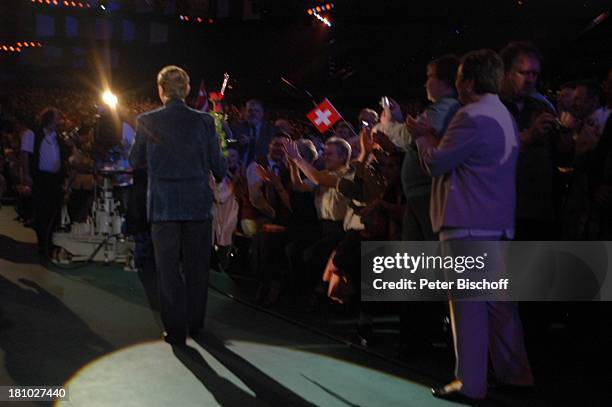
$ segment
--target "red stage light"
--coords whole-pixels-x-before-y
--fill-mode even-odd
[[[20,47],[22,46],[22,43],[21,42],[17,42],[17,46]]]
[[[29,43],[28,42],[24,42],[23,45],[25,47],[29,47]]]
[[[202,23],[202,18],[201,17],[197,17],[197,21],[198,23]]]
[[[185,21],[189,21],[189,17],[187,16],[184,17]]]
[[[316,9],[317,12],[321,12],[321,7],[317,6]]]
[[[213,19],[209,19],[208,22],[209,24],[213,24],[214,22],[214,20]]]
[[[16,52],[21,52],[21,48],[17,47],[16,50]]]
[[[307,12],[309,15],[313,15],[313,11],[310,9],[308,9]]]
[[[332,9],[331,8],[331,5],[329,4],[328,4],[324,7],[328,10]]]

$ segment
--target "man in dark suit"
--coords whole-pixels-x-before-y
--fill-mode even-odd
[[[262,102],[255,99],[250,99],[246,104],[247,121],[236,126],[231,130],[239,143],[242,163],[247,167],[253,160],[259,157],[266,157],[268,154],[268,147],[273,136],[280,131],[273,125],[264,121],[264,107]]]
[[[64,199],[65,180],[67,175],[67,163],[70,150],[64,141],[58,136],[62,118],[60,111],[53,107],[44,109],[39,118],[39,125],[34,133],[25,136],[22,142],[22,156],[24,163],[22,167],[24,184],[30,186],[31,182],[34,206],[35,229],[37,234],[39,255],[43,263],[47,262],[52,250],[52,235],[55,228],[59,223],[61,210]]]
[[[159,278],[161,315],[166,330],[165,341],[175,345],[185,344],[187,330],[191,336],[197,336],[203,327],[206,306],[210,250],[213,194],[209,185],[210,172],[218,182],[225,176],[226,165],[215,130],[213,118],[208,114],[189,108],[184,101],[190,90],[188,74],[180,67],[168,66],[161,70],[157,77],[158,91],[164,107],[142,114],[137,120],[136,140],[130,155],[130,162],[135,169],[146,168],[148,173],[148,197],[147,207],[148,217],[152,224],[151,232]],[[182,276],[179,270],[182,254]]]

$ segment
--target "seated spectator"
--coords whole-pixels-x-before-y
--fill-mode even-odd
[[[293,162],[289,160],[289,166],[292,182],[292,187],[289,192],[292,211],[289,223],[289,230],[288,243],[285,250],[289,265],[288,277],[290,286],[297,299],[308,285],[307,281],[308,269],[303,260],[303,252],[318,239],[322,236],[313,192],[310,188],[296,188],[296,184],[300,184],[303,181],[308,182]],[[307,162],[311,164],[317,159],[318,155],[314,144],[309,139],[299,139],[294,142],[300,155]],[[299,180],[294,181],[298,176]]]
[[[284,144],[290,141],[288,136],[282,133],[278,133],[271,138],[267,156],[260,157],[255,160],[247,167],[246,174],[248,185],[249,204],[254,208],[256,231],[253,243],[256,269],[260,283],[256,298],[256,302],[265,306],[270,306],[277,302],[280,296],[284,277],[282,271],[284,264],[284,247],[287,242],[288,227],[291,210],[289,191],[291,182],[285,156]]]
[[[374,144],[370,130],[364,127],[360,134],[360,153],[357,159],[350,164],[350,170],[338,181],[337,186],[339,192],[350,200],[348,206],[343,226],[346,233],[339,243],[331,257],[331,262],[336,270],[355,284],[359,279],[360,274],[359,259],[353,254],[359,251],[361,241],[373,239],[377,236],[386,235],[388,222],[381,215],[381,211],[369,211],[368,207],[383,198],[385,192],[386,184],[383,174],[385,159],[382,150],[373,150]],[[368,303],[360,303],[360,314],[357,332],[362,346],[372,345],[373,337],[372,319]]]
[[[348,199],[338,192],[336,185],[339,179],[347,173],[350,156],[351,146],[344,140],[333,136],[326,142],[324,156],[326,170],[318,170],[301,155],[296,145],[290,143],[287,147],[287,154],[291,162],[293,188],[299,191],[309,191],[314,192],[316,208],[321,227],[320,238],[304,250],[303,261],[312,272],[307,280],[310,286],[317,281],[323,271],[327,259],[332,251],[344,235],[342,222],[346,215]],[[302,180],[299,174],[299,170],[303,172],[308,179]]]

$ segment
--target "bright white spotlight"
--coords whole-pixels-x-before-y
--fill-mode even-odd
[[[103,102],[113,109],[115,109],[118,103],[118,99],[116,95],[115,95],[109,90],[108,90],[103,93],[102,98]]]

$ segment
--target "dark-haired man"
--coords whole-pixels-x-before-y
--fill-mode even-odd
[[[566,218],[569,233],[567,237],[576,239],[599,240],[609,240],[612,236],[612,171],[609,164],[612,159],[612,117],[610,109],[603,106],[603,91],[598,82],[590,80],[577,82],[574,108],[578,124],[576,130],[576,140],[573,182],[570,189],[570,198],[567,205]]]
[[[534,97],[541,68],[541,56],[537,48],[532,44],[524,42],[514,42],[507,45],[500,53],[504,63],[504,76],[501,94],[502,100],[517,122],[520,135],[521,145],[517,170],[516,240],[553,240],[558,237],[556,220],[559,210],[558,188],[556,188],[556,167],[561,164],[564,157],[562,150],[572,149],[566,144],[569,140],[564,139],[555,131],[557,118],[550,105]]]
[[[263,102],[257,99],[251,99],[245,104],[246,114],[246,121],[237,125],[232,128],[232,133],[239,143],[242,163],[247,166],[258,157],[264,157],[268,154],[268,149],[272,136],[278,133],[278,129],[273,125],[264,121],[264,114],[265,114]]]
[[[282,277],[281,272],[282,262],[284,258],[284,248],[287,243],[287,235],[291,208],[289,190],[291,182],[285,152],[285,143],[291,141],[289,136],[283,133],[278,133],[271,137],[267,155],[258,157],[246,168],[246,174],[248,185],[248,202],[243,202],[243,212],[249,212],[254,215],[250,222],[242,221],[243,229],[248,224],[249,235],[254,235],[253,244],[255,248],[257,273],[260,280],[256,301],[267,306],[272,305],[280,298]]]
[[[393,103],[391,107],[383,110],[381,121],[374,129],[375,137],[380,140],[381,136],[375,134],[379,131],[388,136],[389,140],[397,147],[406,152],[402,166],[401,175],[403,190],[407,200],[407,209],[402,230],[402,240],[435,240],[429,217],[429,209],[431,185],[431,176],[424,173],[421,167],[413,136],[410,132],[409,128],[403,121],[403,115],[397,103]],[[456,74],[459,61],[455,55],[445,55],[429,63],[426,68],[427,78],[425,85],[428,100],[432,103],[417,120],[428,123],[435,131],[438,136],[442,135],[460,106],[455,87]]]
[[[408,241],[437,240],[432,228],[429,214],[432,176],[425,173],[421,167],[414,139],[408,127],[403,121],[403,116],[397,103],[393,103],[392,109],[384,109],[380,123],[373,129],[387,135],[393,144],[405,152],[401,170],[401,178],[403,190],[406,200],[406,209],[404,215],[402,229],[402,240]],[[455,82],[459,59],[454,55],[444,55],[427,64],[425,88],[428,99],[431,103],[418,119],[431,125],[440,138],[460,106],[455,87]],[[403,303],[401,309],[400,342],[404,353],[414,353],[415,349],[430,348],[434,338],[441,337],[442,317],[445,313],[438,304],[428,303]],[[379,133],[375,133],[376,140],[381,142]]]
[[[43,262],[47,261],[50,254],[52,239],[52,233],[59,220],[64,196],[64,184],[67,173],[67,164],[69,149],[58,136],[58,127],[61,121],[61,115],[58,109],[52,108],[47,108],[40,114],[38,127],[33,138],[26,137],[22,146],[22,152],[29,153],[31,158],[28,162],[29,166],[24,169],[22,179],[27,183],[30,178],[33,182],[32,191],[33,195],[35,227],[37,235],[39,253]]]

